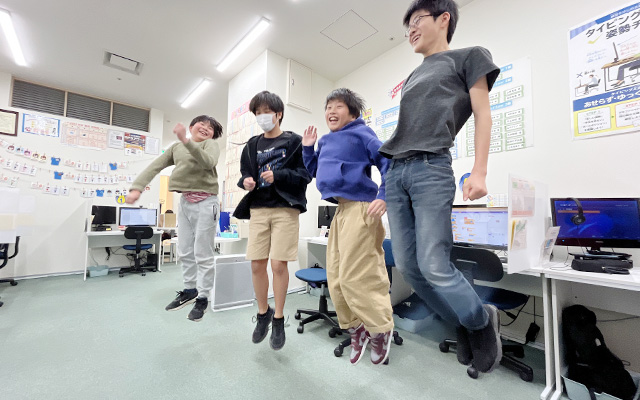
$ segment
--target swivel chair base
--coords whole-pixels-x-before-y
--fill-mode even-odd
[[[298,309],[295,315],[294,314],[295,319],[299,320],[302,318],[302,314],[310,315],[304,319],[300,321],[297,331],[299,333],[303,333],[305,324],[318,320],[323,319],[327,322],[332,325],[332,329],[339,327],[337,323],[332,317],[337,317],[336,311],[329,311],[328,308],[327,298],[324,294],[320,297],[319,304],[319,310]],[[322,290],[324,290],[324,283],[322,286]]]
[[[502,344],[503,355],[500,364],[505,367],[513,371],[517,372],[519,376],[523,381],[530,382],[533,380],[533,369],[515,358],[524,358],[524,348],[520,345],[510,345]],[[457,340],[446,339],[440,343],[439,348],[441,352],[445,353],[449,352],[450,348],[457,346]],[[467,375],[473,379],[477,379],[479,373],[475,367],[472,365],[467,368]]]

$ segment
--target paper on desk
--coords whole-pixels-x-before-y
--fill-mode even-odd
[[[511,243],[510,250],[519,250],[527,248],[527,219],[513,219],[511,229]]]
[[[546,233],[544,241],[541,247],[540,261],[540,265],[543,266],[550,263],[550,257],[557,237],[560,229],[560,227],[549,227]]]
[[[511,188],[509,201],[511,206],[511,215],[515,217],[532,217],[535,213],[535,203],[536,201],[535,184],[528,180],[520,178],[510,177],[511,183],[510,181]]]
[[[18,213],[19,207],[19,190],[14,188],[0,188],[0,213],[5,214],[9,214]]]
[[[13,230],[0,230],[0,243],[15,243],[17,234],[17,231]]]

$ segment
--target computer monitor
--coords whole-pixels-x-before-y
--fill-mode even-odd
[[[112,224],[117,224],[116,215],[116,207],[112,206],[103,206],[93,205],[91,213],[93,217],[91,224],[100,226]]]
[[[453,206],[451,219],[454,244],[464,246],[498,250],[507,250],[508,246],[508,209],[501,207],[491,207],[489,208],[476,205],[470,206]]]
[[[601,248],[640,248],[640,198],[577,198],[581,205],[584,222],[577,224],[575,216],[579,215],[578,205],[573,199],[563,198],[551,198],[551,208],[553,225],[561,227],[556,241],[556,245],[590,247],[592,251],[597,251]]]
[[[318,206],[318,228],[325,226],[330,227],[332,221],[338,206],[326,205]]]
[[[157,210],[155,209],[138,208],[126,207],[121,207],[119,217],[120,225],[129,226],[141,226],[139,225],[156,226],[157,224]]]

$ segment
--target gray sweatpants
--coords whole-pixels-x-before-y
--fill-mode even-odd
[[[184,288],[189,289],[197,288],[199,297],[209,297],[213,288],[215,272],[214,265],[214,240],[218,226],[219,202],[217,196],[211,196],[197,203],[190,203],[182,197],[180,198],[178,216],[178,251],[183,271]]]

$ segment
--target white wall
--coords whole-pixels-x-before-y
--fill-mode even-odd
[[[637,175],[640,170],[640,132],[578,141],[572,141],[570,119],[568,50],[567,39],[569,29],[594,17],[629,4],[628,0],[591,1],[575,0],[530,2],[519,0],[476,0],[461,9],[458,27],[451,44],[452,49],[478,45],[489,48],[498,66],[525,57],[530,57],[532,64],[532,79],[534,122],[534,146],[513,152],[495,153],[490,156],[487,182],[489,193],[506,193],[508,173],[513,173],[548,184],[550,197],[640,197]],[[361,94],[374,109],[374,113],[400,103],[397,99],[391,100],[387,92],[403,80],[422,60],[405,41],[337,82],[336,86],[349,88]],[[614,352],[638,366],[640,359],[640,350],[631,350],[628,345],[640,328],[638,319],[624,322],[604,324],[601,328]],[[453,166],[457,178],[472,169],[473,158],[454,160]],[[532,319],[529,315],[521,316],[517,324],[520,330],[526,329]],[[554,249],[558,259],[565,259],[566,249]],[[623,249],[633,254],[636,260],[640,260],[640,251],[636,249]],[[456,202],[462,202],[461,193],[457,193]]]
[[[90,212],[92,204],[117,206],[115,196],[89,199],[81,198],[78,192],[72,190],[68,196],[59,196],[49,195],[29,188],[32,181],[63,185],[72,188],[81,188],[103,187],[107,189],[128,188],[131,183],[121,182],[117,185],[82,185],[69,180],[54,181],[52,173],[40,170],[35,177],[17,174],[20,178],[18,187],[22,193],[36,196],[35,224],[32,233],[21,238],[19,255],[0,271],[0,277],[19,277],[66,273],[84,270],[86,245],[85,220]],[[39,115],[47,115],[41,113],[9,107],[11,80],[10,74],[0,72],[0,108],[20,111],[19,136],[2,136],[4,140],[16,143],[27,148],[45,151],[47,155],[76,160],[104,162],[123,161],[130,161],[129,168],[117,171],[124,174],[138,174],[155,156],[147,155],[126,157],[123,150],[108,149],[101,151],[82,149],[62,145],[60,139],[21,133],[23,112]],[[134,132],[158,138],[162,138],[163,126],[163,111],[152,109],[150,113],[150,132]],[[138,204],[147,207],[153,202],[157,208],[159,191],[159,179],[155,178],[150,184],[151,190],[143,193]],[[63,122],[79,122],[121,131],[121,128],[51,115]],[[109,266],[128,266],[129,262],[122,256],[111,256]],[[95,249],[91,252],[97,263],[104,264],[106,253],[103,249]],[[0,149],[3,156],[21,162],[22,157],[7,153],[5,149]],[[57,169],[48,162],[35,166],[48,169]],[[73,172],[73,168],[61,165],[58,170],[65,172]]]

